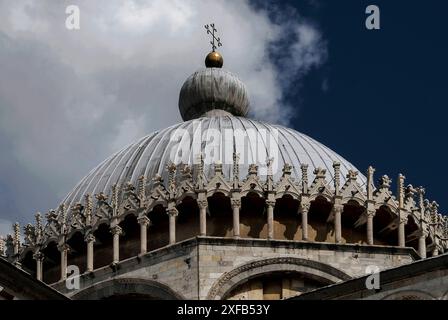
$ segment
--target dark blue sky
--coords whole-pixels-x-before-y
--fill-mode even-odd
[[[306,76],[303,87],[291,90],[287,102],[301,105],[298,118],[293,121],[295,128],[310,135],[344,156],[362,171],[372,164],[377,169],[375,177],[386,174],[395,180],[399,172],[407,177],[406,183],[425,187],[429,199],[438,201],[444,213],[448,207],[444,185],[448,178],[448,172],[444,167],[446,136],[445,131],[448,102],[448,49],[446,19],[448,3],[436,0],[428,1],[320,1],[290,1],[291,7],[296,7],[303,16],[317,23],[328,43],[328,58],[325,64]],[[371,4],[378,5],[381,11],[381,30],[370,31],[365,28],[365,8]],[[321,87],[326,81],[328,89],[325,93]]]

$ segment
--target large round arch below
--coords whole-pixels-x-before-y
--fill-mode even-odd
[[[117,278],[98,283],[92,286],[82,290],[72,296],[72,299],[79,300],[91,300],[114,299],[127,299],[127,298],[144,300],[148,299],[167,300],[179,300],[184,298],[178,293],[177,293],[166,285],[155,281],[145,279],[133,278]]]
[[[381,299],[382,300],[436,300],[436,298],[429,293],[422,290],[414,290],[408,289],[410,290],[400,290],[386,296]]]
[[[212,286],[207,296],[206,300],[218,300],[223,298],[236,287],[245,281],[265,274],[283,272],[290,272],[299,273],[312,279],[320,281],[327,284],[330,284],[351,279],[349,275],[342,271],[329,265],[315,261],[306,259],[291,257],[280,257],[274,258],[257,260],[244,264],[222,275]]]

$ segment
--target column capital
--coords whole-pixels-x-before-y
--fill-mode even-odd
[[[398,219],[400,224],[407,224],[408,220],[408,219],[407,215],[406,217],[399,217],[399,219]]]
[[[344,209],[344,206],[341,204],[334,204],[332,208],[332,211],[335,213],[342,213]]]
[[[38,261],[38,260],[42,261],[45,257],[43,253],[39,251],[38,251],[34,253],[33,256],[34,260]]]
[[[178,211],[175,207],[173,207],[169,209],[168,208],[167,213],[170,217],[171,216],[177,217],[179,212]]]
[[[269,207],[274,207],[276,203],[276,201],[274,200],[266,200],[266,205]]]
[[[201,209],[203,209],[207,208],[208,205],[208,201],[205,199],[201,200],[197,200],[198,207]]]
[[[372,217],[372,218],[376,215],[376,211],[375,209],[367,208],[365,212],[365,213],[367,217]]]
[[[69,251],[70,248],[69,248],[68,244],[64,243],[59,244],[57,245],[57,249],[61,252],[65,251]]]
[[[300,203],[299,208],[299,213],[308,213],[309,209],[310,211],[311,204],[308,202],[304,203]]]
[[[140,225],[145,226],[147,227],[151,225],[151,220],[145,215],[138,217],[137,220]]]
[[[90,233],[86,234],[84,238],[85,242],[89,243],[90,242],[95,242],[96,240],[96,239],[93,233]]]
[[[241,208],[241,199],[237,198],[231,198],[231,207],[234,208]]]
[[[122,228],[118,225],[116,225],[112,227],[111,226],[110,230],[113,235],[121,235],[123,232]]]
[[[424,237],[425,238],[429,236],[429,232],[428,230],[420,229],[418,233],[419,238],[420,237]]]

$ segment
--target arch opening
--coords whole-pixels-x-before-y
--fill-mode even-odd
[[[45,257],[43,261],[43,281],[48,284],[52,284],[60,280],[60,264],[61,260],[60,253],[57,247],[57,242],[51,241],[42,252]]]
[[[233,227],[233,222],[232,217],[233,215],[231,205],[230,198],[226,196],[222,193],[219,192],[214,194],[208,198],[208,210],[209,215],[207,218],[207,235],[221,237],[228,237],[232,235]]]
[[[120,238],[119,246],[120,254],[120,261],[131,257],[136,256],[140,253],[140,227],[137,221],[137,217],[132,214],[128,214],[120,223],[119,225],[122,229],[123,234]]]
[[[179,213],[177,221],[176,232],[176,237],[177,241],[182,241],[194,237],[200,233],[199,216],[199,207],[196,200],[191,197],[185,197],[182,201],[177,207]]]
[[[103,222],[94,232],[95,239],[94,256],[95,254],[94,261],[94,267],[95,269],[106,266],[112,263],[113,259],[113,236],[110,230],[110,226]]]
[[[290,195],[286,195],[281,198],[277,199],[274,210],[274,235],[275,239],[296,240],[302,240],[301,221],[301,215],[298,214],[299,206],[299,201],[295,199]]]
[[[355,201],[350,201],[344,205],[344,209],[341,218],[342,234],[342,238],[345,243],[358,244],[367,244],[367,238],[366,234],[367,224],[363,224],[364,227],[360,226],[356,226],[356,223],[361,217],[365,211],[365,208]]]
[[[151,251],[165,246],[169,244],[169,217],[164,206],[160,204],[151,209],[153,210],[149,212],[148,216],[151,222],[151,224],[148,229],[148,250]]]
[[[261,197],[256,193],[250,192],[245,196],[241,198],[240,225],[240,233],[241,237],[254,238],[267,238],[267,225],[265,209],[265,199]]]
[[[390,245],[397,246],[398,242],[397,230],[394,222],[396,219],[395,215],[391,212],[390,208],[385,206],[381,206],[377,211],[373,219],[374,223],[374,236],[375,244],[382,245]]]
[[[334,242],[334,228],[333,224],[326,222],[329,216],[332,208],[332,204],[323,197],[318,197],[311,202],[310,208],[308,214],[308,231],[309,239],[313,241],[320,242]]]
[[[71,236],[67,243],[70,249],[67,255],[67,265],[74,265],[78,267],[81,274],[85,272],[86,270],[87,259],[86,256],[87,250],[86,246],[87,246],[82,233],[78,231]]]

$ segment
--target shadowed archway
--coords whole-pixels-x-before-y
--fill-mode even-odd
[[[330,284],[338,282],[342,280],[348,280],[352,278],[344,272],[329,265],[316,261],[306,259],[291,257],[279,257],[269,259],[255,260],[242,265],[224,274],[215,281],[208,293],[207,300],[215,300],[224,299],[236,288],[243,283],[251,279],[271,273],[297,273],[307,278],[323,284]]]
[[[166,285],[155,281],[137,278],[120,278],[105,281],[82,290],[71,297],[72,299],[79,300],[148,300],[180,300],[184,298]]]

